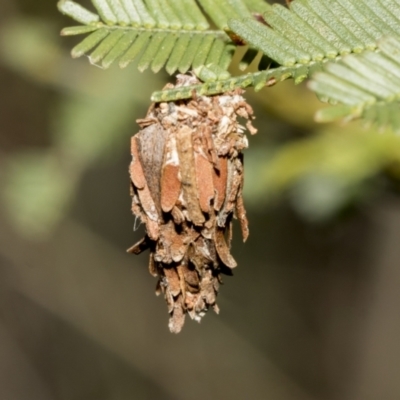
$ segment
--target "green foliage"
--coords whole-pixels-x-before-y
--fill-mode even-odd
[[[217,2],[210,0],[119,0],[92,0],[99,14],[92,13],[71,0],[62,0],[59,4],[60,10],[85,25],[62,30],[63,35],[91,33],[71,51],[74,58],[88,53],[90,62],[108,68],[116,59],[123,68],[137,58],[139,71],[149,68],[156,72],[164,67],[171,74],[178,70],[183,73],[192,68],[205,84],[154,92],[151,99],[157,102],[190,98],[195,91],[201,94],[213,95],[237,88],[253,87],[258,90],[290,78],[299,83],[324,68],[326,72],[317,74],[311,85],[322,99],[345,103],[342,107],[322,111],[316,116],[319,121],[331,120],[340,116],[351,118],[360,116],[383,125],[388,124],[399,130],[400,120],[396,117],[397,79],[398,63],[390,54],[397,42],[392,39],[382,40],[382,37],[395,37],[400,30],[400,3],[396,0],[295,0],[290,3],[290,9],[277,4],[272,6],[261,0],[222,0]],[[248,44],[248,49],[239,65],[239,69],[245,69],[252,62],[259,51],[265,59],[273,60],[280,67],[247,73],[231,78],[226,70],[231,62],[236,45],[229,32],[233,33]],[[218,29],[209,31],[207,17],[211,19]],[[392,47],[385,52],[381,46]],[[391,76],[386,76],[388,68]]]
[[[143,71],[150,67],[154,73],[164,68],[171,74],[177,71],[183,73],[207,65],[217,67],[218,74],[227,69],[233,55],[234,47],[225,30],[229,18],[238,18],[242,12],[249,16],[250,12],[241,0],[216,2],[208,0],[201,0],[200,4],[206,12],[201,10],[195,0],[147,0],[144,4],[143,0],[92,0],[98,14],[94,14],[71,0],[63,0],[58,3],[59,10],[84,25],[64,29],[61,35],[91,34],[71,50],[73,58],[88,55],[90,62],[107,68],[117,61],[122,69],[138,58],[138,70]],[[207,15],[219,29],[210,30]]]
[[[323,72],[317,73],[308,86],[317,93],[321,99],[333,103],[340,103],[340,106],[320,110],[317,114],[317,120],[325,122],[341,118],[352,119],[361,117],[370,123],[376,124],[381,128],[390,127],[398,133],[400,129],[399,105],[400,95],[400,40],[390,37],[381,40],[378,46],[379,52],[366,52],[361,55],[346,55],[339,63],[328,63],[325,67]]]
[[[230,19],[228,23],[230,29],[247,42],[251,48],[258,50],[282,66],[264,71],[250,73],[242,76],[205,84],[201,86],[172,91],[156,92],[151,98],[156,101],[189,98],[193,88],[205,94],[215,94],[227,89],[253,87],[257,90],[274,83],[291,78],[299,83],[321,69],[326,62],[339,59],[351,53],[358,54],[368,51],[378,51],[377,42],[384,36],[396,36],[400,30],[400,20],[394,15],[400,15],[400,3],[394,0],[375,1],[363,0],[296,0],[290,3],[290,9],[278,4],[271,6],[264,2],[263,15],[265,24],[253,18]]]

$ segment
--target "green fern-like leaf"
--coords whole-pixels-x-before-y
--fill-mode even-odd
[[[138,58],[138,70],[143,71],[150,67],[154,73],[165,67],[168,73],[172,74],[177,71],[184,73],[191,69],[201,69],[207,65],[207,70],[214,71],[210,80],[228,77],[224,74],[230,63],[236,46],[226,33],[229,18],[251,17],[250,10],[255,8],[248,8],[243,0],[223,0],[216,2],[212,0],[137,0],[91,0],[97,11],[97,15],[70,0],[61,0],[58,4],[59,10],[83,25],[62,29],[62,35],[90,34],[72,49],[72,57],[87,55],[91,63],[107,68],[117,61],[122,69]],[[208,17],[213,21],[218,29],[209,29]]]
[[[215,83],[207,83],[200,87],[184,88],[178,91],[155,92],[152,97],[155,101],[188,98],[194,89],[206,94],[216,94],[221,89],[252,86],[258,89],[270,84],[271,82],[294,78],[297,84],[321,68],[328,61],[334,60],[351,53],[362,53],[368,51],[377,51],[377,41],[387,35],[396,35],[400,30],[400,0],[295,0],[290,3],[290,9],[277,4],[271,6],[266,3],[262,4],[257,0],[248,0],[248,4],[254,4],[263,12],[264,24],[253,18],[230,19],[228,23],[230,29],[249,44],[253,48],[258,50],[282,66],[268,71],[262,71]]]
[[[253,87],[257,90],[290,78],[299,83],[322,68],[326,62],[340,59],[350,54],[371,54],[379,52],[376,44],[383,36],[396,36],[400,29],[400,0],[293,0],[289,8],[276,4],[272,6],[261,0],[91,0],[97,10],[96,14],[69,0],[60,0],[59,9],[83,25],[62,30],[62,35],[90,34],[71,51],[74,58],[87,54],[91,62],[106,68],[118,60],[120,67],[125,67],[138,58],[138,69],[142,71],[150,67],[155,73],[164,67],[171,74],[177,71],[184,73],[192,68],[205,84],[157,92],[151,97],[155,101],[166,101],[192,97],[193,89],[202,94],[212,95],[236,88]],[[249,49],[239,66],[242,70],[250,64],[258,52],[281,66],[233,77],[226,73],[237,45],[229,31],[248,43]],[[211,19],[218,29],[210,29],[206,19]],[[347,108],[334,111],[347,115]]]
[[[341,61],[336,63],[332,62],[326,65],[323,72],[316,73],[308,86],[317,93],[322,100],[335,104],[339,102],[338,106],[320,110],[316,117],[318,121],[331,121],[339,118],[352,119],[360,117],[371,123],[376,124],[380,127],[391,126],[396,132],[400,132],[400,40],[393,37],[382,38],[378,45],[378,52],[366,52],[362,54],[345,56]]]
[[[395,35],[400,29],[399,13],[393,11],[398,11],[400,3],[394,0],[295,0],[290,5],[290,10],[278,4],[271,6],[264,14],[266,25],[252,19],[232,20],[228,23],[232,30],[262,52],[284,66],[291,66],[297,63],[308,65],[313,61],[318,62],[354,52],[358,53],[367,50],[375,50],[377,41],[384,35]]]

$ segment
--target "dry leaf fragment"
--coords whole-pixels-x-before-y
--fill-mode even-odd
[[[236,261],[234,259],[230,253],[229,249],[226,243],[223,230],[218,228],[217,228],[215,232],[215,243],[217,252],[221,260],[227,267],[231,268],[235,268],[237,265]]]
[[[177,144],[180,166],[181,177],[183,193],[183,197],[190,221],[191,221],[198,226],[202,225],[205,221],[204,215],[202,214],[199,203],[199,197],[197,187],[195,168],[194,155],[192,143],[192,129],[185,125],[177,130]]]
[[[159,214],[157,208],[150,191],[148,186],[146,184],[142,189],[138,189],[137,193],[140,200],[140,203],[144,211],[151,220],[155,221],[159,221]]]
[[[195,153],[195,168],[196,182],[198,189],[198,200],[201,210],[205,213],[210,213],[210,205],[215,195],[214,191],[213,178],[213,166],[207,159],[204,155]]]
[[[242,194],[242,190],[240,187],[237,199],[236,208],[236,213],[240,223],[243,240],[245,242],[247,239],[249,235],[249,231],[248,222],[244,205]]]
[[[227,185],[225,199],[223,206],[218,215],[218,226],[222,227],[226,226],[228,216],[231,215],[236,203],[239,192],[240,185],[243,180],[243,176],[242,159],[237,158],[228,162],[227,181]]]
[[[216,193],[214,204],[214,209],[218,211],[220,210],[224,202],[226,193],[226,189],[228,173],[228,161],[226,157],[218,157],[219,163],[219,170],[214,169],[213,180],[214,185],[214,189]]]
[[[242,96],[242,90],[236,90],[220,96],[209,97],[196,95],[191,100],[154,104],[150,107],[146,118],[137,121],[142,129],[132,139],[131,145],[132,161],[130,167],[132,203],[132,211],[146,226],[146,236],[127,251],[136,254],[150,248],[149,272],[158,278],[156,294],[163,294],[170,314],[169,329],[176,334],[182,329],[186,314],[196,321],[200,321],[210,307],[219,313],[216,300],[223,274],[230,274],[236,263],[230,252],[232,232],[232,220],[235,214],[239,220],[244,240],[248,235],[248,225],[242,197],[243,179],[243,163],[242,150],[247,147],[247,139],[244,133],[245,128],[237,121],[238,117],[247,119],[247,128],[253,134],[256,130],[251,124],[253,112]],[[178,75],[176,87],[199,83],[194,76]]]
[[[145,178],[156,207],[160,210],[160,185],[161,171],[163,163],[166,137],[167,133],[159,123],[153,123],[140,131],[137,137],[139,145],[140,155],[140,160],[142,165]]]
[[[144,237],[135,244],[128,249],[127,252],[130,253],[138,255],[149,248],[149,244],[147,239],[146,241],[146,237]]]
[[[138,145],[136,137],[132,137],[131,144],[131,150],[132,160],[130,166],[130,176],[133,183],[137,189],[143,189],[146,184],[146,180],[140,160]]]
[[[175,205],[171,211],[171,215],[175,223],[175,224],[180,225],[185,221],[185,217],[182,210],[176,206]]]
[[[168,325],[171,332],[174,333],[179,333],[181,330],[184,324],[185,318],[185,314],[184,305],[182,304],[182,300],[181,296],[177,299],[178,300],[174,302],[170,320]]]
[[[149,261],[149,265],[148,267],[149,271],[152,276],[157,277],[158,275],[157,267],[154,258],[154,253],[151,252],[150,255]],[[156,288],[156,295],[158,295],[157,290]]]
[[[161,184],[161,207],[164,212],[170,212],[177,202],[181,189],[181,181],[179,175],[180,168],[179,167],[179,160],[177,148],[176,139],[174,135],[169,135],[166,144],[164,160],[164,164],[162,168]],[[171,123],[170,127],[174,127]],[[165,120],[167,117],[164,118],[164,122]]]
[[[165,268],[164,271],[168,284],[168,288],[170,292],[173,296],[178,296],[181,291],[180,279],[176,269],[174,268]]]
[[[179,166],[168,164],[163,167],[161,182],[161,207],[163,211],[167,213],[170,212],[175,205],[178,199],[181,189],[181,183],[178,176],[179,172]]]

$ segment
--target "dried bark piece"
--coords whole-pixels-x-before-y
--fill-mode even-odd
[[[185,221],[185,217],[182,211],[176,206],[175,205],[171,211],[171,215],[175,223],[175,224],[180,225]]]
[[[237,196],[236,207],[236,211],[237,217],[239,220],[243,239],[244,243],[246,241],[249,235],[249,230],[247,217],[242,194],[242,186],[239,188],[239,192]]]
[[[193,293],[198,291],[199,285],[199,277],[196,271],[195,270],[191,270],[186,264],[181,264],[181,268],[183,273],[183,275],[185,282],[189,286],[188,290]]]
[[[159,221],[159,214],[157,208],[150,191],[147,185],[145,185],[142,189],[138,189],[137,193],[140,200],[140,203],[144,211],[151,220],[155,221]]]
[[[170,212],[175,205],[178,199],[181,189],[181,183],[178,177],[179,171],[179,166],[168,164],[163,169],[161,181],[161,207],[164,212]]]
[[[226,243],[223,230],[217,228],[215,232],[215,243],[217,252],[221,260],[227,267],[231,268],[235,268],[237,265],[236,261],[234,259],[231,255],[228,247]]]
[[[203,136],[206,146],[206,152],[207,156],[217,170],[219,170],[219,162],[216,150],[215,151],[214,140],[213,142],[211,127],[209,126],[205,126],[203,130]]]
[[[219,312],[216,300],[223,274],[231,275],[231,269],[236,267],[236,262],[230,253],[230,246],[232,235],[232,221],[235,214],[239,220],[244,240],[248,235],[248,225],[242,197],[243,181],[243,163],[242,152],[248,145],[244,127],[239,124],[238,117],[248,119],[247,127],[252,133],[256,132],[250,122],[253,113],[251,107],[245,102],[240,89],[219,96],[209,97],[197,95],[191,100],[154,104],[150,107],[146,118],[138,120],[141,129],[131,142],[132,161],[130,166],[132,205],[132,211],[146,226],[147,235],[128,250],[136,254],[150,248],[149,272],[158,278],[156,294],[163,294],[170,315],[169,329],[176,334],[182,329],[186,314],[196,321],[200,321],[209,308]],[[178,75],[177,87],[199,82],[192,76]]]
[[[147,218],[140,204],[140,201],[137,194],[134,191],[134,189],[131,185],[131,191],[133,191],[135,193],[131,193],[132,197],[132,201],[131,208],[133,214],[136,215],[136,218],[140,218],[141,223],[142,222],[145,222],[146,218]]]
[[[170,134],[166,146],[165,156],[161,179],[161,207],[164,212],[170,212],[177,202],[181,189],[181,182],[179,178],[179,172],[180,170],[178,154],[176,146],[176,140],[175,136]]]
[[[192,129],[187,126],[182,126],[177,132],[177,146],[180,164],[181,177],[183,193],[183,197],[185,201],[190,220],[196,225],[199,226],[205,222],[205,219],[200,208],[198,200],[198,194],[195,170],[195,166],[192,141]]]
[[[230,218],[228,222],[227,220],[227,230],[226,228],[227,234],[227,243],[229,249],[231,246],[232,241],[233,237],[233,227],[232,218]]]
[[[149,244],[145,237],[144,237],[135,244],[128,249],[127,252],[133,254],[138,255],[142,253],[144,251],[148,249],[149,249]]]
[[[212,209],[208,220],[204,225],[202,231],[201,229],[201,234],[204,238],[212,240],[215,228],[215,222],[216,218],[215,214]]]
[[[181,330],[184,324],[185,318],[185,313],[181,298],[179,298],[178,301],[175,301],[172,312],[171,313],[171,317],[168,325],[171,332],[174,333],[179,333]]]
[[[219,157],[219,170],[214,170],[213,179],[214,185],[214,189],[216,193],[214,204],[214,209],[219,212],[224,202],[226,194],[227,183],[228,171],[228,161],[226,157]]]
[[[139,189],[143,189],[146,184],[146,180],[140,160],[138,145],[136,137],[132,137],[131,142],[131,150],[132,160],[130,166],[130,174],[131,180],[135,186],[135,187]]]
[[[218,226],[222,227],[226,226],[226,222],[228,217],[232,212],[234,210],[239,189],[243,179],[243,173],[241,165],[241,160],[236,159],[234,160],[229,160],[228,164],[226,193],[225,200],[223,206],[218,215]]]
[[[154,253],[150,253],[148,269],[149,269],[149,273],[154,277],[156,277],[158,276],[158,272],[156,264],[154,258]]]
[[[204,242],[203,238],[199,238],[195,244],[189,248],[188,252],[188,256],[191,261],[191,262],[195,267],[199,274],[202,272],[203,266],[208,264],[212,259],[211,257],[207,257],[206,254],[208,254],[208,249],[206,249],[206,246]],[[203,249],[201,248],[203,245]]]
[[[154,241],[158,240],[160,232],[160,227],[158,222],[153,220],[149,218],[147,218],[145,222],[147,235],[148,235],[150,239]]]
[[[204,155],[195,153],[195,171],[197,184],[199,195],[199,203],[201,210],[205,213],[210,213],[210,206],[211,202],[214,197],[213,172],[213,167]]]
[[[181,287],[180,280],[179,276],[175,268],[164,268],[164,273],[166,277],[168,283],[168,287],[170,292],[173,296],[178,296],[181,291]]]
[[[246,126],[249,131],[251,134],[252,135],[256,134],[259,131],[252,125],[251,121],[247,121]]]
[[[185,306],[187,310],[187,312],[191,318],[196,320],[196,312],[195,308],[198,302],[199,298],[198,296],[189,292],[190,293],[187,293],[185,300]]]
[[[215,304],[216,300],[216,295],[217,293],[214,288],[213,282],[214,280],[211,274],[210,273],[202,279],[201,286],[202,291],[204,300],[209,304]]]
[[[167,133],[159,123],[153,123],[140,131],[137,137],[139,145],[141,163],[142,163],[144,175],[152,197],[158,210],[160,210],[159,203],[160,205],[160,187],[161,171],[163,163],[166,137]]]
[[[142,222],[145,222],[148,235],[151,239],[156,240],[158,239],[159,233],[160,214],[154,201],[145,176],[141,153],[139,146],[140,135],[132,138],[131,143],[132,163],[131,161],[130,170],[131,179],[133,186],[132,211],[141,218]],[[152,128],[154,124],[148,127],[147,129]]]
[[[172,220],[167,223],[160,226],[160,235],[158,240],[156,244],[155,255],[155,261],[166,264],[171,264],[173,261],[171,248],[177,236],[175,230],[173,221]]]
[[[160,286],[159,284],[160,292],[164,294],[164,297],[166,301],[168,310],[169,313],[172,314],[175,304],[175,300],[170,290],[168,281],[166,277],[163,277],[160,281]]]
[[[171,244],[171,252],[172,260],[175,262],[180,262],[183,258],[185,255],[187,251],[188,243],[185,243],[185,236],[176,234]]]

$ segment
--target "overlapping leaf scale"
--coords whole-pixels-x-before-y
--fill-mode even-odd
[[[138,69],[143,71],[150,67],[155,73],[165,67],[168,73],[172,74],[178,71],[185,74],[189,69],[202,67],[206,62],[219,70],[226,70],[231,62],[234,51],[234,45],[222,29],[227,27],[228,18],[240,16],[239,12],[251,15],[242,0],[225,0],[218,2],[218,6],[211,7],[214,2],[203,0],[198,1],[220,30],[209,30],[209,24],[205,15],[196,0],[91,0],[98,13],[96,14],[70,0],[61,0],[58,4],[59,10],[83,25],[66,28],[62,31],[62,35],[90,34],[72,49],[72,57],[87,55],[91,63],[107,68],[117,61],[122,69],[127,66],[134,60],[138,60]]]
[[[262,18],[247,17],[233,18],[228,21],[229,28],[251,45],[251,47],[260,51],[283,67],[245,75],[238,78],[231,78],[226,81],[207,83],[196,89],[205,94],[215,94],[227,88],[254,86],[258,89],[277,81],[293,78],[297,84],[322,67],[328,61],[338,59],[348,54],[377,50],[377,43],[383,36],[394,35],[400,31],[400,0],[294,0],[288,8],[278,4],[270,5],[260,0],[244,0],[251,12],[262,13]],[[171,100],[189,97],[194,88],[183,88],[179,91],[159,92],[153,93],[153,99],[166,99]]]
[[[315,74],[309,83],[309,87],[318,94],[321,99],[337,105],[319,111],[315,119],[321,121],[330,121],[341,118],[352,119],[361,117],[370,123],[382,127],[391,126],[396,132],[400,132],[400,40],[393,37],[384,37],[378,43],[378,52],[369,51],[361,54],[354,54],[345,56],[338,62],[327,63],[323,71]]]

